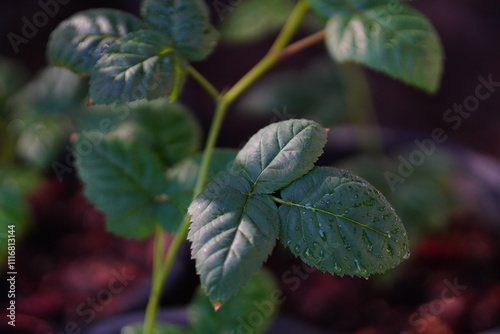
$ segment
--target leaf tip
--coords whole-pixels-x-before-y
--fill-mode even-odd
[[[211,305],[213,306],[215,312],[217,312],[222,306],[223,305],[219,302],[215,302]]]

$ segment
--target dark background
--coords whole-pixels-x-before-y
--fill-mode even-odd
[[[460,302],[472,305],[467,316],[459,318],[466,328],[485,329],[486,324],[500,324],[500,290],[498,275],[490,265],[498,262],[498,239],[480,224],[479,218],[461,212],[447,234],[432,236],[425,240],[412,255],[411,266],[394,287],[373,292],[364,280],[350,279],[313,274],[301,290],[289,296],[289,303],[284,305],[285,312],[323,327],[353,332],[355,325],[363,323],[381,324],[379,328],[399,327],[393,323],[408,324],[408,317],[421,303],[438,298],[444,277],[458,276],[468,281],[469,290]],[[103,216],[89,205],[80,193],[81,187],[76,180],[67,180],[62,184],[50,178],[36,191],[31,200],[36,217],[37,233],[29,236],[17,260],[24,274],[19,283],[26,291],[22,310],[36,318],[21,321],[48,320],[41,325],[57,328],[78,317],[74,313],[75,306],[110,280],[109,276],[96,274],[109,272],[109,268],[124,267],[137,277],[137,285],[99,315],[100,319],[119,313],[131,305],[142,307],[148,290],[149,261],[151,249],[150,241],[127,241],[108,235],[103,228]],[[443,120],[443,114],[455,104],[461,104],[466,97],[474,94],[480,75],[500,83],[500,2],[496,0],[415,0],[410,3],[428,17],[441,37],[445,53],[444,75],[439,91],[432,95],[365,68],[379,124],[384,127],[408,131],[424,138],[431,136],[432,130],[438,127],[450,128]],[[41,8],[36,0],[0,1],[0,55],[16,59],[25,64],[33,75],[47,64],[45,50],[50,32],[63,20],[81,10],[101,7],[116,8],[137,14],[141,1],[82,1],[72,0],[59,7],[59,12],[26,44],[21,44],[19,53],[15,53],[7,37],[9,31],[21,35],[22,17],[32,18]],[[445,144],[455,144],[500,160],[500,86],[458,129],[446,131],[451,140]],[[263,56],[272,42],[274,35],[258,42],[239,46],[221,44],[209,58],[194,66],[219,89],[232,85]],[[235,104],[227,115],[218,147],[238,147],[261,127],[269,124],[273,114],[255,116],[240,112]],[[213,112],[213,102],[197,84],[189,80],[181,99],[195,113],[207,132]],[[271,72],[303,68],[312,57],[326,53],[325,46],[318,44],[278,64]],[[197,282],[191,266],[186,271],[191,279],[182,278],[183,289],[173,288],[163,305],[186,303]],[[282,263],[279,256],[271,258],[270,263],[278,276],[290,267],[290,262]],[[415,307],[396,311],[380,300],[381,291],[387,292],[385,297],[396,305],[407,302]],[[389,330],[378,330],[368,326],[357,334],[394,333]],[[219,24],[212,1],[207,1],[215,25]],[[437,329],[424,333],[450,334],[432,322],[428,322]],[[187,247],[181,256],[188,264],[189,254]],[[483,277],[484,272],[495,274]]]

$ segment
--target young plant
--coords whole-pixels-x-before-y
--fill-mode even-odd
[[[94,9],[81,12],[64,21],[51,35],[48,52],[51,63],[90,77],[89,99],[95,104],[104,104],[111,109],[130,108],[130,120],[105,136],[80,135],[73,144],[80,176],[84,183],[86,196],[107,214],[108,229],[117,235],[140,238],[155,234],[153,284],[142,333],[152,334],[163,284],[178,250],[187,237],[192,243],[192,252],[204,291],[216,309],[224,306],[263,264],[278,240],[309,265],[333,274],[365,277],[388,270],[409,256],[408,239],[403,224],[383,195],[364,180],[347,171],[314,165],[327,139],[327,130],[314,121],[296,119],[274,123],[258,131],[239,152],[214,150],[228,108],[249,87],[279,61],[323,39],[333,58],[339,62],[355,61],[431,92],[437,90],[442,70],[442,52],[438,37],[429,23],[421,14],[404,4],[386,0],[300,0],[295,3],[278,36],[265,57],[232,87],[221,92],[189,64],[206,58],[217,45],[218,33],[210,23],[207,8],[201,0],[146,0],[142,3],[141,18],[113,9]],[[199,135],[197,123],[182,106],[173,103],[182,91],[187,74],[197,81],[215,100],[215,113],[202,156],[195,156]],[[311,7],[322,18],[327,20],[326,28],[295,42],[290,42]],[[167,252],[162,239],[165,231],[176,235]],[[263,0],[248,0],[263,6]]]

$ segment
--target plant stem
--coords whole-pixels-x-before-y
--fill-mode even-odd
[[[298,29],[309,8],[308,3],[304,0],[300,0],[295,7],[277,38],[264,58],[258,63],[225,94],[224,94],[223,98],[228,105],[232,103],[242,93],[280,60],[280,55],[282,50],[290,41],[294,34]]]
[[[317,32],[289,45],[281,51],[279,55],[279,59],[281,60],[298,52],[314,44],[323,40],[325,36],[325,30],[321,30]]]
[[[193,198],[199,194],[204,188],[208,174],[211,159],[224,118],[229,107],[234,100],[259,78],[280,59],[280,53],[289,42],[298,29],[303,18],[309,8],[308,3],[304,0],[300,0],[297,4],[270,50],[262,60],[257,64],[226,93],[222,94],[206,79],[192,67],[188,67],[188,71],[199,84],[216,100],[217,104],[215,114],[211,126],[203,154]],[[143,330],[143,334],[152,334],[155,322],[155,319],[164,282],[169,273],[171,267],[182,244],[186,239],[188,232],[190,221],[190,215],[186,214],[168,250],[164,263],[154,270],[153,275],[153,283],[149,301],[146,310],[144,325]],[[158,253],[155,250],[155,259]]]
[[[154,243],[154,247],[153,268],[153,278],[155,277],[160,267],[164,252],[164,234],[163,230],[159,224],[155,228],[154,234],[155,238]]]
[[[217,101],[220,95],[220,93],[204,76],[191,66],[187,67],[188,72],[214,99],[216,101]]]
[[[301,0],[295,6],[283,27],[278,36],[271,47],[269,53],[278,53],[288,44],[295,33],[299,27],[304,17],[307,13],[309,9],[309,5],[307,1]]]

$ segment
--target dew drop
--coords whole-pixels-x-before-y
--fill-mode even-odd
[[[326,235],[324,231],[320,229],[318,232],[321,239],[326,242],[327,240]]]
[[[298,245],[297,244],[294,248],[295,253],[298,253],[296,254],[300,253],[300,246]]]

